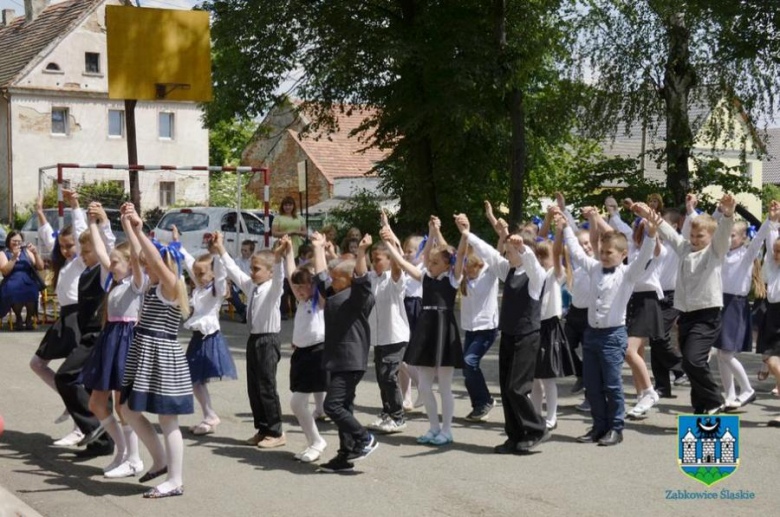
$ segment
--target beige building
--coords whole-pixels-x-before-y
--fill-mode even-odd
[[[38,188],[38,168],[58,163],[96,164],[95,163],[127,164],[124,101],[108,99],[108,86],[105,5],[125,3],[119,0],[69,0],[65,1],[25,0],[25,14],[18,16],[11,10],[3,10],[0,28],[0,219],[11,220],[14,208],[20,208],[34,201]],[[141,164],[177,165],[208,165],[208,132],[201,124],[201,109],[193,102],[139,102],[136,108],[138,160]],[[141,201],[144,210],[176,203],[205,203],[208,199],[208,174],[204,172],[160,172],[140,172]],[[127,171],[68,170],[64,178],[72,184],[102,180],[122,181],[129,192]]]

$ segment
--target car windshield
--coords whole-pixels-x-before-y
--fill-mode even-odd
[[[208,228],[209,216],[203,213],[185,212],[173,212],[165,215],[159,223],[158,227],[164,230],[171,231],[174,224],[180,232],[186,232],[203,230]]]
[[[56,231],[60,229],[59,226],[58,209],[45,209],[44,214],[52,229]],[[36,215],[32,215],[25,224],[22,229],[22,231],[37,231],[39,226],[37,217]],[[66,210],[64,214],[64,222],[65,226],[70,225],[72,221],[70,210]]]

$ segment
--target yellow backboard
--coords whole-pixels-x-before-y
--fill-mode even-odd
[[[116,99],[199,101],[208,101],[212,99],[210,34],[209,29],[209,13],[202,11],[193,11],[143,8],[108,5],[106,11],[108,62],[109,98]]]

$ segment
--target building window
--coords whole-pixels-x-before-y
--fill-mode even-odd
[[[68,135],[68,108],[53,108],[51,116],[51,133],[57,135]]]
[[[175,204],[175,182],[171,181],[161,181],[159,184],[159,205],[162,207],[166,207]]]
[[[85,73],[93,73],[97,74],[100,73],[100,54],[96,53],[87,52],[85,55]]]
[[[169,112],[163,112],[159,114],[159,138],[164,139],[174,139],[174,114]]]
[[[48,63],[45,69],[45,70],[53,72],[60,72],[61,70],[60,66],[57,63],[51,62],[49,63]]]
[[[125,115],[123,110],[109,110],[109,126],[108,133],[109,137],[116,137],[120,138],[124,136],[125,119]]]

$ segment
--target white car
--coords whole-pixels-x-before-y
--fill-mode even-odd
[[[193,207],[170,209],[161,219],[150,235],[162,242],[167,243],[172,240],[172,227],[176,225],[181,235],[180,240],[182,244],[190,253],[195,254],[206,250],[216,231],[223,232],[225,240],[225,247],[232,256],[239,256],[241,241],[250,240],[256,242],[256,250],[264,249],[265,225],[262,219],[247,211],[241,211],[241,219],[235,209],[222,207]],[[244,221],[240,228],[240,238],[237,223],[239,219]]]

